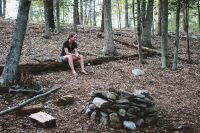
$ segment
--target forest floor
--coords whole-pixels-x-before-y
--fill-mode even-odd
[[[146,89],[154,99],[159,109],[159,119],[156,125],[149,126],[142,128],[137,128],[133,133],[162,133],[173,132],[180,133],[193,132],[195,133],[200,132],[199,122],[200,123],[200,68],[200,46],[198,40],[192,39],[190,43],[191,56],[192,62],[187,64],[186,41],[184,37],[180,37],[180,43],[178,68],[177,71],[172,71],[172,55],[175,39],[174,37],[169,37],[170,67],[165,70],[161,69],[161,57],[158,55],[145,59],[145,64],[141,64],[136,60],[122,60],[112,61],[93,66],[88,64],[85,69],[89,72],[89,75],[80,75],[80,68],[76,68],[79,75],[78,79],[74,78],[70,70],[62,71],[57,71],[45,72],[34,76],[35,82],[47,89],[61,87],[60,90],[48,96],[35,101],[31,105],[35,104],[42,103],[44,107],[43,111],[46,112],[56,118],[57,128],[44,128],[35,123],[27,116],[19,116],[14,113],[8,114],[0,117],[0,132],[4,133],[11,132],[26,132],[30,133],[43,132],[56,132],[60,133],[75,132],[99,132],[110,133],[131,132],[124,129],[114,129],[103,125],[95,121],[93,121],[84,114],[80,113],[90,98],[90,92],[96,90],[107,90],[110,88],[132,92],[138,89]],[[27,29],[20,59],[20,64],[33,63],[38,63],[37,59],[41,61],[51,59],[56,59],[60,53],[63,41],[72,30],[72,26],[69,25],[62,27],[61,33],[52,35],[51,39],[45,39],[41,36],[44,32],[44,25],[29,23]],[[97,54],[103,49],[104,39],[96,37],[98,33],[97,28],[82,27],[80,26],[77,40],[79,51],[91,52]],[[0,19],[0,66],[5,64],[7,54],[11,45],[13,33],[15,29],[15,22],[13,21]],[[30,97],[30,95],[11,94],[6,93],[4,94],[0,94],[0,111],[4,110],[10,107],[14,106]],[[135,41],[133,30],[128,29],[124,29],[120,31],[115,29],[115,33],[120,33],[121,36],[115,35],[112,37],[131,43]],[[65,106],[56,106],[53,102],[55,99],[68,94],[75,96],[75,103]],[[118,43],[114,42],[118,54],[123,55],[130,55],[137,54],[137,50],[129,48]],[[161,37],[155,35],[152,41],[154,48],[160,51]],[[141,68],[146,73],[142,76],[137,77],[132,74],[132,69]],[[92,56],[86,55],[84,59],[96,58],[96,56]],[[91,33],[86,31],[91,30]]]

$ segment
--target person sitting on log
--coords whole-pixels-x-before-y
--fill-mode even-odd
[[[72,71],[72,73],[74,76],[78,76],[77,72],[75,70],[73,61],[79,61],[81,68],[81,73],[85,74],[89,74],[85,71],[84,64],[84,60],[83,55],[80,55],[77,50],[77,42],[76,44],[77,34],[75,33],[70,33],[66,41],[64,41],[63,46],[61,51],[61,55],[59,57],[59,62],[67,61]]]

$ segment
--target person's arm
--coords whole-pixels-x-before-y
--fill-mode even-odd
[[[64,48],[65,54],[68,55],[75,55],[71,53],[68,51],[68,48]]]
[[[76,47],[74,50],[74,54],[78,57],[79,57],[79,54]]]

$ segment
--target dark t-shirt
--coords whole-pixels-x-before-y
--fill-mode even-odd
[[[61,56],[67,55],[66,54],[64,50],[64,48],[67,48],[69,53],[73,53],[73,51],[76,47],[77,49],[77,43],[75,42],[74,41],[70,48],[69,43],[69,41],[65,41],[63,44],[62,51],[61,52]]]

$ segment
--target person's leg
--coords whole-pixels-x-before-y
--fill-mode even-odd
[[[72,71],[72,74],[76,76],[77,74],[74,67],[73,59],[72,55],[65,55],[64,58],[65,61],[68,61],[68,63]]]
[[[81,72],[85,74],[89,74],[85,71],[84,64],[84,60],[83,55],[80,55],[79,63],[80,63],[81,68]]]

